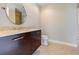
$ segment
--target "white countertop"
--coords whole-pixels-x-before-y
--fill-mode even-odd
[[[0,37],[2,37],[12,35],[18,34],[26,32],[36,31],[37,30],[41,30],[39,29],[24,29],[20,30],[7,30],[3,31],[5,30],[0,30]]]

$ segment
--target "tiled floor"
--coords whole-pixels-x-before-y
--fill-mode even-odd
[[[79,48],[76,48],[65,45],[53,43],[49,43],[49,45],[47,46],[40,46],[37,50],[33,55],[78,55],[79,53]]]

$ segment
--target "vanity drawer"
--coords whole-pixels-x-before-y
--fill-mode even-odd
[[[4,37],[0,37],[0,55],[29,55],[33,54],[36,49],[41,45],[41,31],[39,30],[37,31],[33,31],[31,32],[18,34]]]
[[[30,45],[31,42],[28,37],[26,40],[24,36],[21,35],[23,34],[17,34],[19,35],[14,35],[3,37],[0,38],[0,54],[3,55],[20,55],[27,54],[31,54],[31,43]]]

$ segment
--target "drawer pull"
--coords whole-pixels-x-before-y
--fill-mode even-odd
[[[18,38],[12,39],[16,41],[17,40],[23,39],[25,37],[20,37]]]

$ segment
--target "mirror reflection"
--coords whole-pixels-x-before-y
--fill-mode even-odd
[[[22,4],[14,3],[8,3],[10,4],[6,4],[6,6],[5,10],[8,17],[11,22],[15,24],[19,25],[23,23],[24,23],[24,17],[26,16],[26,12],[24,6]]]

